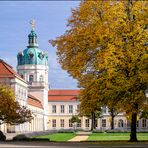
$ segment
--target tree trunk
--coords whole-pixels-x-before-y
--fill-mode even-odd
[[[114,113],[114,109],[111,109],[111,128],[113,131],[114,127],[114,116],[115,118]]]
[[[136,127],[137,121],[137,113],[132,113],[131,126],[131,131],[130,138],[130,142],[137,142],[138,141],[137,138],[137,130],[136,132],[137,125]]]
[[[111,116],[111,128],[113,131],[114,127],[114,116]]]
[[[96,124],[95,115],[94,118],[94,129],[96,129]]]
[[[95,115],[93,111],[92,113],[92,118],[91,122],[92,120],[91,125],[91,130],[92,132],[95,128]]]

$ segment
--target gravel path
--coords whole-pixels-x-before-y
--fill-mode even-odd
[[[87,140],[89,136],[85,135],[84,136],[80,135],[82,136],[76,136],[68,141],[77,141],[75,142],[86,141]]]

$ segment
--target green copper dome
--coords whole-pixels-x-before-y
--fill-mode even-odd
[[[33,64],[34,65],[48,65],[48,54],[44,52],[38,48],[37,40],[37,36],[35,32],[33,31],[35,30],[31,30],[31,32],[28,36],[28,44],[29,44],[25,50],[21,52],[19,52],[17,56],[18,64],[19,65]]]

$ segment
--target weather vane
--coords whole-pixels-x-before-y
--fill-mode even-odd
[[[30,22],[31,26],[32,26],[32,30],[34,30],[35,24],[35,22],[33,18]]]

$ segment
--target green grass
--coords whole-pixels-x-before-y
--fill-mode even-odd
[[[121,140],[125,141],[128,141],[130,138],[130,133],[92,133],[87,140],[88,141],[123,141]],[[49,141],[67,141],[71,139],[76,136],[75,133],[53,133],[55,134],[51,134],[42,136],[33,137],[39,139],[47,138],[51,140]],[[148,133],[137,133],[137,136],[138,140],[148,140]]]
[[[75,138],[75,134],[73,133],[57,133],[53,134],[50,134],[48,135],[33,137],[38,139],[47,138],[51,140],[49,141],[67,141],[73,138],[74,136]]]
[[[121,140],[119,141],[125,140],[129,140],[130,138],[130,133],[94,133],[92,134],[91,134],[87,140],[90,141],[110,141]],[[138,140],[148,140],[148,133],[137,133],[137,136]]]

